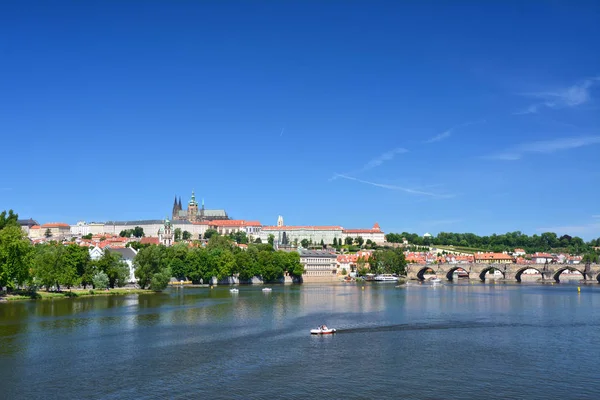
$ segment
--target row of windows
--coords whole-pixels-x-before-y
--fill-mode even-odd
[[[307,271],[302,275],[309,276],[334,276],[336,275],[336,271],[335,270],[331,271],[327,270],[328,271]]]
[[[331,263],[333,259],[329,258],[303,258],[302,257],[301,262],[308,263]]]

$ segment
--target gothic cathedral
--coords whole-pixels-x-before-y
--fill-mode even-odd
[[[179,199],[175,196],[172,212],[172,221],[183,221],[196,222],[216,220],[226,220],[230,219],[225,211],[226,210],[211,210],[205,209],[204,202],[203,199],[200,209],[196,199],[194,191],[192,191],[191,199],[189,201],[186,210],[183,210],[182,205],[181,196]]]

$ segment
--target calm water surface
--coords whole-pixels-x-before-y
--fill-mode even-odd
[[[288,398],[306,399],[321,396],[334,399],[410,398],[415,399],[487,399],[491,398],[564,399],[600,398],[599,340],[600,326],[600,287],[583,285],[581,295],[575,285],[456,285],[396,288],[392,283],[359,286],[352,284],[326,285],[274,286],[270,294],[263,293],[260,287],[241,286],[239,294],[230,294],[227,287],[173,289],[164,294],[120,297],[103,297],[0,304],[0,392],[3,399],[78,399],[241,398],[245,399]],[[339,329],[334,337],[310,337],[309,329],[323,323]]]

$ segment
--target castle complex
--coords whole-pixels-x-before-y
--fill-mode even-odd
[[[205,209],[205,208],[203,199],[200,209],[196,200],[194,191],[192,191],[191,199],[189,200],[186,211],[182,207],[181,196],[178,200],[176,195],[175,198],[172,211],[172,220],[175,221],[201,222],[205,221],[222,220],[228,220],[230,219],[224,209],[214,209],[216,210]]]

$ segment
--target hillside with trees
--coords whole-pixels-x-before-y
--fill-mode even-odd
[[[424,237],[417,234],[405,232],[401,233],[390,233],[386,235],[386,241],[393,243],[402,243],[404,237],[410,245],[421,246],[453,246],[465,249],[499,252],[505,251],[512,252],[516,248],[522,248],[528,253],[557,251],[561,251],[573,254],[584,254],[593,252],[593,247],[600,247],[600,237],[586,243],[581,237],[565,235],[558,237],[556,233],[547,232],[530,236],[518,231],[498,235],[480,236],[470,233],[460,233],[440,232],[436,236]]]

